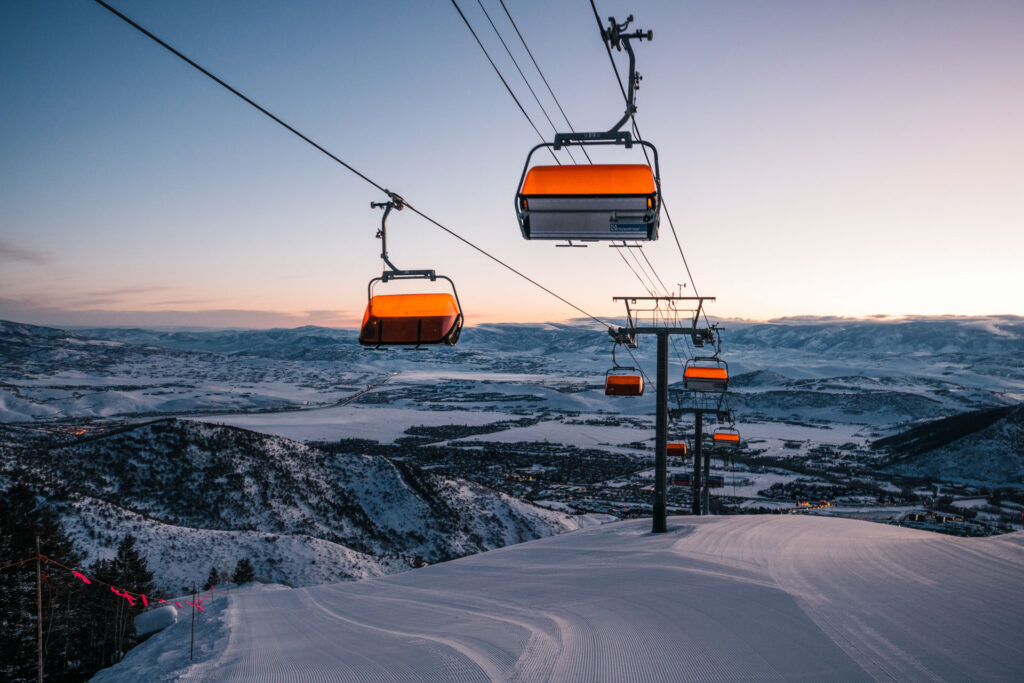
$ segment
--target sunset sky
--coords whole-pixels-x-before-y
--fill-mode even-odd
[[[654,30],[654,41],[635,45],[642,84],[637,96],[639,129],[660,151],[663,193],[700,294],[717,296],[716,317],[1024,314],[1024,4],[1020,0],[704,1],[598,1],[600,17],[636,15],[636,27]],[[55,325],[352,326],[362,317],[368,279],[380,274],[378,192],[92,2],[85,0],[0,2],[0,319]],[[574,250],[521,239],[512,203],[526,154],[540,140],[509,96],[449,0],[305,1],[112,0],[113,5],[416,207],[596,316],[621,315],[611,296],[647,294],[615,250],[601,244]],[[623,103],[588,1],[505,0],[507,5],[576,130],[605,130],[622,115]],[[580,314],[405,210],[389,221],[389,253],[400,268],[433,268],[456,281],[468,323],[563,320]],[[546,139],[554,135],[475,0],[458,3]],[[559,130],[564,124],[497,0],[482,0]],[[664,215],[660,239],[643,250],[669,287],[688,281]],[[638,152],[621,150],[600,160],[637,162]]]

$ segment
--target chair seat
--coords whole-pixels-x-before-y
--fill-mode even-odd
[[[454,345],[457,341],[462,325],[462,316],[454,297],[447,293],[428,293],[422,294],[380,295],[371,298],[364,315],[359,340],[362,345],[422,345],[443,344]]]

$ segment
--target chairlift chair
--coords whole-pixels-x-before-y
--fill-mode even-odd
[[[382,258],[387,268],[380,277],[372,278],[368,285],[368,303],[364,316],[359,337],[359,344],[372,347],[393,346],[455,345],[459,338],[463,323],[462,310],[453,281],[446,276],[436,274],[434,270],[399,270],[388,259],[386,245],[386,221],[391,210],[404,208],[404,200],[390,192],[391,201],[384,203],[371,203],[371,208],[385,208],[378,236],[382,239]],[[402,294],[373,294],[376,283],[386,284],[393,281],[410,279],[445,280],[451,285],[452,292],[433,292]]]
[[[733,427],[722,427],[715,430],[712,436],[713,445],[717,448],[726,449],[734,449],[740,447],[740,435],[738,430]]]
[[[634,103],[638,79],[631,39],[652,40],[653,32],[624,33],[632,19],[632,15],[624,24],[618,24],[611,17],[609,28],[602,31],[602,38],[612,47],[626,50],[629,57],[629,83],[626,112],[609,131],[557,133],[554,142],[537,144],[528,154],[519,183],[515,200],[516,214],[523,237],[527,239],[583,241],[614,240],[644,241],[657,239],[661,205],[660,169],[656,147],[647,141],[633,140],[631,132],[619,130],[637,110]],[[585,147],[610,145],[632,148],[634,143],[650,150],[653,165],[641,164],[529,165],[533,154],[542,147],[555,152],[565,146]]]
[[[621,366],[616,362],[615,351],[621,342],[616,342],[612,348],[613,367],[606,372],[605,381],[605,394],[611,396],[642,396],[644,389],[644,380],[642,372],[637,368],[630,366]]]
[[[643,377],[635,367],[617,367],[607,371],[605,381],[605,394],[611,396],[643,396],[644,386]]]
[[[718,475],[708,475],[704,480],[705,485],[709,488],[723,488],[725,484],[724,476]]]
[[[461,332],[463,318],[454,285],[452,293],[423,293],[384,295],[372,295],[373,283],[384,280],[375,277],[371,282],[369,300],[363,319],[359,340],[360,344],[367,346],[399,345],[403,346],[444,345],[456,345]],[[450,278],[435,275],[434,279],[444,279],[451,283]]]
[[[529,168],[530,158],[537,149],[551,144],[546,142],[530,151],[516,197],[517,216],[524,239],[575,240],[587,241],[608,240],[630,240],[645,241],[657,239],[660,208],[660,183],[655,170],[645,164],[606,164],[554,166],[544,165]]]
[[[670,442],[666,444],[667,457],[686,457],[687,453],[687,446],[685,442]]]
[[[686,362],[684,369],[684,386],[688,391],[701,392],[726,392],[728,382],[728,366],[726,362],[721,360],[716,356],[710,357],[696,357]]]

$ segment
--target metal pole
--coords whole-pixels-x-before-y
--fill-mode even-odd
[[[38,535],[36,535],[37,561],[37,630],[38,652],[38,679],[39,683],[43,683],[44,671],[43,640],[43,625],[42,610],[41,587],[41,567],[42,559],[40,547],[40,540]]]
[[[692,514],[697,515],[701,515],[701,458],[703,450],[703,426],[702,422],[703,414],[699,409],[695,413],[694,463],[694,467],[692,485]]]
[[[710,451],[705,451],[704,456],[703,497],[702,506],[703,514],[710,514],[710,506],[709,502],[710,498],[710,487],[709,483],[710,471]]]
[[[192,602],[191,636],[190,637],[190,662],[193,658],[194,642],[194,634],[195,614],[196,610],[195,605],[196,596],[195,585],[193,585]]]
[[[657,376],[656,399],[656,441],[655,486],[653,512],[653,533],[662,533],[667,531],[666,509],[667,469],[668,381],[668,351],[669,333],[666,331],[657,333]]]

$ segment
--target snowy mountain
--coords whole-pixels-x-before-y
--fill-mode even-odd
[[[198,333],[199,342],[175,345],[180,333],[147,333],[136,330],[117,331],[127,341],[0,321],[0,422],[177,414],[220,411],[253,411],[295,409],[310,404],[332,404],[360,389],[382,374],[377,370],[344,359],[359,353],[353,338],[349,344],[331,344],[332,362],[277,360],[270,357],[240,354],[239,339],[246,335],[236,332]],[[315,336],[291,330],[282,331],[294,353]],[[275,346],[273,331],[256,333],[262,354],[272,353]],[[334,331],[325,331],[333,339]]]
[[[1024,604],[1024,533],[971,540],[858,521],[820,517],[772,516],[670,518],[668,534],[650,534],[650,520],[628,521],[517,545],[394,576],[300,589],[253,585],[219,597],[196,622],[196,662],[188,662],[189,624],[187,619],[148,640],[94,680],[105,683],[145,680],[607,681],[730,680],[950,680],[1019,681],[1024,644],[1019,635]]]
[[[141,538],[163,587],[173,590],[205,576],[211,565],[230,570],[239,558],[251,555],[260,578],[299,585],[407,570],[417,556],[429,564],[575,528],[580,524],[568,515],[539,508],[466,481],[441,477],[386,458],[343,453],[328,453],[288,440],[236,428],[166,419],[48,449],[4,448],[0,481],[29,483],[60,505],[64,521],[80,546],[92,556],[107,554],[122,534],[130,532]]]
[[[306,327],[289,330],[197,330],[83,329],[72,332],[0,322],[0,423],[16,423],[28,430],[41,428],[104,429],[170,414],[232,425],[301,441],[363,438],[391,444],[424,427],[481,428],[528,418],[539,423],[505,430],[498,439],[593,446],[636,454],[625,447],[650,441],[655,392],[627,400],[603,395],[603,376],[611,365],[610,340],[604,329],[592,322],[481,325],[467,328],[458,347],[415,350],[361,348],[353,331]],[[723,352],[732,380],[727,402],[742,425],[745,441],[768,458],[808,457],[819,446],[870,469],[866,453],[873,441],[933,420],[984,409],[1017,405],[1024,401],[1024,317],[992,316],[981,318],[924,318],[895,320],[793,319],[760,323],[724,321]],[[654,376],[653,345],[642,341],[640,348],[618,358]],[[669,378],[671,389],[682,389],[680,363],[690,351],[687,340],[675,340]],[[994,458],[1006,460],[1011,440],[992,440]],[[746,477],[746,496],[762,490],[761,477]],[[982,480],[977,470],[970,481],[999,487],[1008,479]],[[966,462],[969,450],[950,461]],[[771,462],[751,463],[756,470]]]
[[[361,349],[351,330],[59,330],[0,322],[0,491],[13,482],[29,482],[55,506],[89,559],[106,556],[126,531],[138,536],[163,590],[170,592],[249,556],[260,579],[297,586],[366,579],[306,590],[244,589],[213,605],[199,627],[209,636],[194,669],[178,654],[178,626],[158,635],[109,674],[115,680],[334,677],[397,679],[846,678],[1008,678],[1020,650],[1010,638],[1020,595],[1021,536],[1016,534],[983,542],[851,521],[781,517],[687,518],[662,537],[648,534],[649,520],[547,539],[589,522],[558,511],[630,516],[651,510],[654,391],[635,399],[604,396],[602,379],[611,362],[609,336],[593,323],[486,325],[468,328],[455,349]],[[711,495],[719,510],[767,510],[923,522],[948,533],[993,533],[1019,528],[1020,494],[993,490],[1024,486],[1021,409],[1024,393],[1024,318],[891,320],[799,320],[725,324],[723,350],[732,382],[725,404],[736,412],[744,444],[728,455],[713,451],[711,472],[725,484]],[[957,497],[939,522],[932,501],[938,483]],[[668,493],[670,510],[689,510],[690,489],[672,484]],[[644,343],[629,360],[653,376],[653,344]],[[669,377],[678,390],[686,340],[677,340]],[[670,439],[693,443],[692,420],[670,424]],[[419,558],[435,566],[409,573]]]
[[[876,442],[877,447],[891,449],[894,454],[894,462],[885,470],[892,473],[935,480],[975,483],[1002,482],[1006,485],[1024,485],[1024,406],[1018,406],[977,411],[927,423],[914,428],[905,433]]]
[[[609,337],[596,323],[492,324],[467,328],[458,347],[414,351],[365,349],[357,345],[354,331],[307,327],[285,330],[167,331],[113,328],[70,331],[0,322],[0,422],[39,420],[282,410],[330,406],[389,378],[415,378],[418,393],[432,381],[434,390],[482,396],[498,385],[546,386],[556,390],[539,397],[539,405],[558,410],[650,413],[650,398],[624,404],[607,400],[598,389],[611,362]],[[945,318],[896,321],[832,320],[725,323],[723,357],[729,361],[737,395],[736,406],[773,420],[807,411],[809,417],[881,425],[935,418],[986,406],[1010,404],[1024,400],[1024,318],[1007,316],[975,319]],[[653,377],[653,344],[644,344],[634,353],[640,365]],[[687,353],[685,339],[673,348],[674,364]],[[478,380],[474,386],[437,386],[458,379]],[[675,366],[670,380],[679,383]]]
[[[764,323],[733,321],[726,323],[728,343],[737,349],[758,348],[786,349],[834,355],[873,355],[962,354],[970,356],[1011,355],[1021,356],[1024,352],[1021,343],[1024,338],[1024,317],[1004,315],[975,317],[914,317],[895,319],[795,318],[786,318]]]
[[[258,357],[282,360],[323,361],[336,361],[344,358],[346,352],[358,350],[356,331],[308,326],[289,329],[252,330],[197,330],[187,331],[132,328],[76,328],[75,334],[90,338],[113,341],[132,346],[157,347],[181,351]]]

